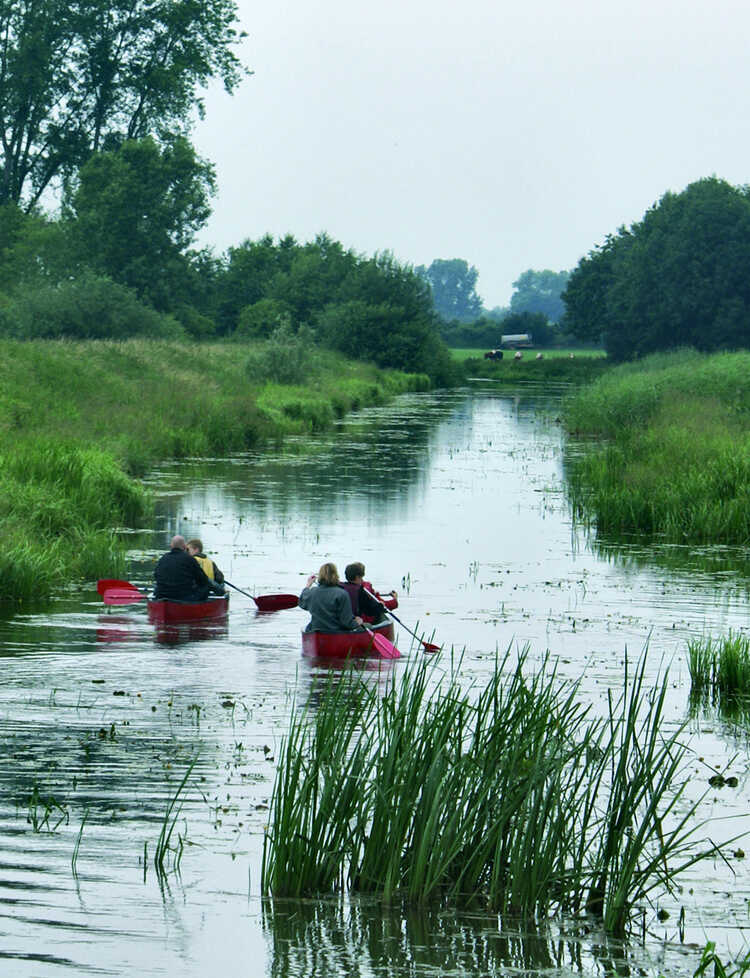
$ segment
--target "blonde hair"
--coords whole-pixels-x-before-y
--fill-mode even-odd
[[[323,564],[320,568],[318,574],[318,583],[323,585],[334,586],[339,584],[339,575],[335,564],[329,562]]]
[[[203,546],[202,542],[199,538],[195,538],[188,541],[186,545],[187,549],[188,548],[196,549],[199,553],[203,553]]]

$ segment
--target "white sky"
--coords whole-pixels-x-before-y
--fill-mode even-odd
[[[382,0],[365,4],[360,0],[238,0],[242,26],[249,34],[240,55],[254,73],[231,98],[218,88],[208,93],[206,118],[193,133],[197,150],[216,165],[219,185],[213,216],[200,241],[221,251],[248,238],[291,233],[304,242],[323,230],[361,254],[390,249],[400,261],[428,265],[435,258],[464,258],[479,270],[478,292],[488,307],[508,304],[514,279],[527,268],[570,268],[608,233],[635,220],[668,189],[679,191],[696,178],[715,174],[736,185],[750,182],[750,87],[748,83],[750,7],[746,0],[562,0]]]

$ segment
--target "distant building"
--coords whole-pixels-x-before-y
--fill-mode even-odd
[[[501,346],[509,349],[530,348],[533,344],[532,334],[527,333],[521,334],[506,334],[501,336]]]

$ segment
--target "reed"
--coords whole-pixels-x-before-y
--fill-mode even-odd
[[[688,668],[691,680],[691,695],[698,697],[708,694],[722,706],[750,696],[750,638],[742,634],[730,631],[727,635],[717,639],[707,637],[689,641],[687,645]]]
[[[179,872],[184,845],[184,839],[178,834],[178,840],[176,845],[171,844],[177,821],[181,813],[185,800],[183,793],[198,758],[197,754],[188,766],[184,775],[174,794],[168,801],[154,853],[154,866],[158,876],[164,876],[167,871],[167,857],[171,854],[173,858],[173,863],[172,867],[175,873]],[[144,861],[146,851],[144,847]]]
[[[702,355],[690,350],[668,355],[660,355],[614,369],[564,402],[565,425],[572,432],[597,435],[601,441],[591,443],[569,466],[570,495],[577,517],[606,535],[636,530],[677,542],[746,542],[750,535],[750,353]]]
[[[619,698],[610,700],[607,719],[593,719],[581,704],[577,684],[558,683],[548,662],[536,673],[526,673],[527,650],[512,664],[510,652],[498,660],[493,677],[483,689],[461,689],[456,666],[448,673],[425,661],[391,680],[381,698],[354,673],[321,689],[317,712],[294,711],[279,762],[264,845],[261,887],[271,896],[299,896],[352,890],[417,904],[440,900],[455,904],[480,903],[495,911],[533,916],[556,911],[594,912],[611,933],[624,934],[635,904],[659,888],[670,888],[675,875],[703,856],[691,846],[696,805],[682,799],[681,775],[684,752],[679,732],[660,734],[667,676],[652,694],[644,688],[645,656]]]

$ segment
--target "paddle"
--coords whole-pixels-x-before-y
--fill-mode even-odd
[[[391,610],[387,608],[383,602],[377,599],[383,608],[386,614],[393,618],[423,646],[425,652],[432,653],[440,651],[442,647],[422,639],[413,631],[404,624],[398,616],[394,614]]]
[[[275,594],[255,596],[234,585],[225,578],[224,583],[233,589],[250,598],[254,601],[259,611],[274,611],[292,608],[297,606],[298,602],[298,596],[291,594]]]
[[[372,636],[372,642],[373,646],[380,654],[383,658],[394,659],[400,658],[401,654],[397,647],[384,636],[373,631],[365,625],[361,626]]]
[[[110,579],[100,579],[97,583],[97,590],[106,605],[121,605],[133,603],[147,598],[146,594],[133,585],[126,581]]]

